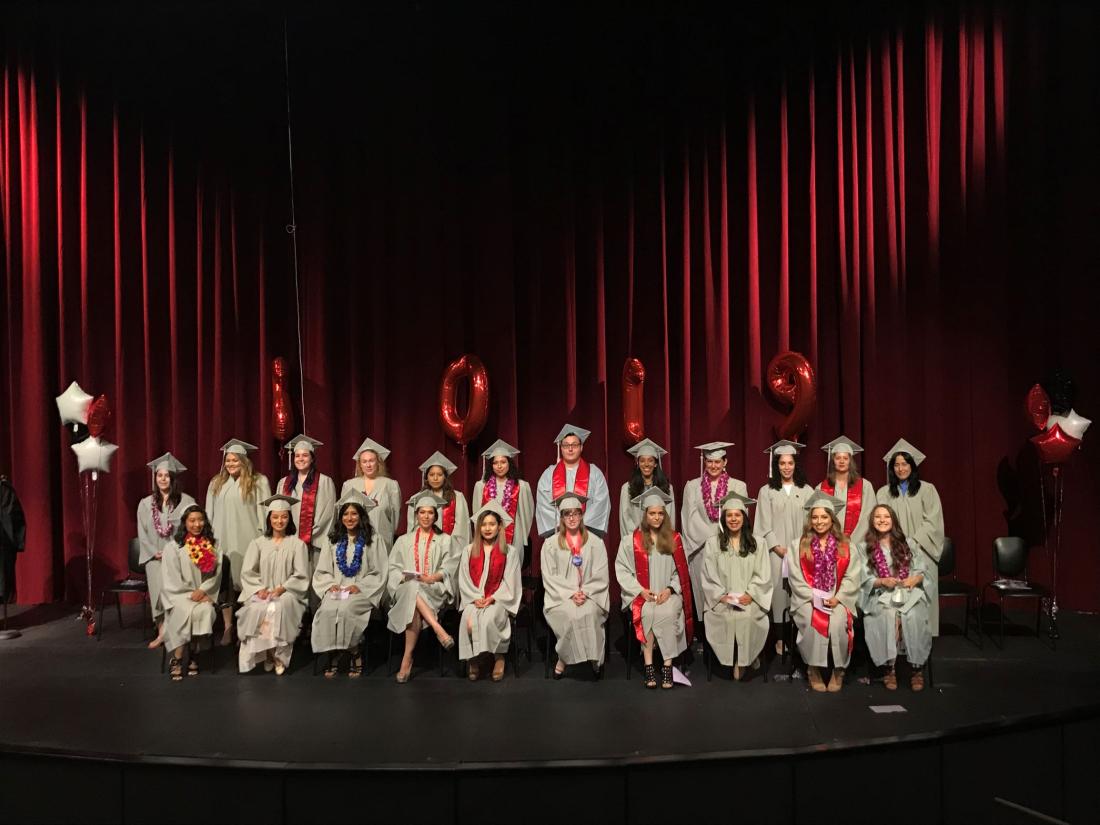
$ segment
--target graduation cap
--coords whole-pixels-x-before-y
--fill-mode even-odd
[[[275,494],[260,503],[265,507],[268,513],[279,511],[290,511],[293,505],[299,503],[299,499],[293,497],[280,494]]]
[[[501,439],[497,439],[492,445],[481,454],[482,458],[482,477],[485,475],[486,462],[500,456],[508,458],[511,462],[522,452],[508,443]]]
[[[391,451],[371,438],[367,437],[357,449],[353,457],[353,461],[358,462],[361,454],[366,451],[371,451],[375,453],[381,461],[386,461]]]
[[[437,511],[446,506],[446,502],[429,491],[420,491],[412,496],[405,504],[413,509],[414,515],[421,507],[431,507]]]
[[[440,452],[436,451],[424,462],[419,467],[422,474],[422,479],[426,478],[427,471],[433,466],[440,466],[449,477],[457,468],[457,465]]]
[[[900,438],[883,457],[884,462],[889,466],[892,462],[893,457],[899,453],[907,453],[912,457],[916,465],[920,465],[926,457],[926,455],[903,438]]]
[[[570,509],[584,509],[588,499],[586,496],[573,492],[567,492],[552,501],[553,504],[559,512]]]
[[[704,473],[704,464],[706,459],[715,459],[724,457],[726,454],[726,448],[734,446],[733,442],[712,441],[696,446],[696,449],[700,451],[700,478]]]
[[[156,489],[156,473],[163,469],[175,475],[185,472],[187,469],[173,454],[167,452],[147,463],[147,467],[152,471],[153,488]]]
[[[293,462],[294,454],[299,450],[306,450],[313,454],[316,447],[323,446],[323,443],[304,434],[300,434],[289,441],[284,447],[287,451],[288,455],[288,467],[293,469]]]
[[[719,503],[720,511],[725,512],[731,510],[738,510],[748,515],[748,507],[755,504],[756,500],[742,495],[735,492],[729,492]]]
[[[557,461],[561,460],[560,446],[562,441],[567,437],[574,434],[580,441],[582,445],[586,442],[591,433],[589,430],[569,424],[565,424],[559,432],[554,441],[557,446]]]
[[[650,439],[646,438],[640,441],[632,447],[627,450],[634,457],[636,461],[643,456],[649,456],[655,458],[660,465],[662,456],[669,452]]]
[[[805,447],[805,445],[791,440],[783,439],[772,445],[764,451],[769,455],[768,465],[769,467],[769,480],[773,473],[772,466],[774,462],[774,456],[779,455],[796,455],[800,449]]]
[[[496,516],[502,527],[506,527],[513,522],[512,518],[496,500],[491,500],[475,512],[471,517],[471,521],[476,525],[482,515],[490,513]]]
[[[349,488],[347,492],[337,501],[335,506],[337,514],[341,512],[345,505],[352,504],[358,505],[367,513],[378,505],[376,501],[357,488]]]
[[[854,457],[857,453],[863,452],[863,448],[853,440],[844,435],[841,435],[825,444],[820,448],[827,453],[827,472],[832,470],[831,457],[833,453],[846,453],[850,456]]]
[[[641,507],[643,511],[650,507],[661,506],[667,510],[667,507],[673,500],[672,496],[659,488],[654,486],[631,500],[631,504],[637,506]]]
[[[845,506],[845,502],[829,494],[822,491],[815,491],[806,502],[803,509],[809,512],[816,508],[823,508],[827,510],[835,516],[840,508]]]
[[[220,449],[224,454],[228,453],[232,453],[246,457],[249,451],[253,451],[259,448],[243,440],[234,438],[226,442]]]

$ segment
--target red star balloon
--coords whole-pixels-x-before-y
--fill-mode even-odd
[[[1042,462],[1048,464],[1058,464],[1066,462],[1070,457],[1075,449],[1080,445],[1081,440],[1068,435],[1061,428],[1058,424],[1054,424],[1051,428],[1040,434],[1030,438],[1031,442],[1035,444]]]

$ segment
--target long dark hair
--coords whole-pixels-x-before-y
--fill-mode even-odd
[[[859,486],[862,478],[857,468],[854,455],[850,460],[848,475],[849,475],[848,484],[849,488]],[[835,464],[830,456],[826,477],[829,483],[835,487],[836,481],[836,473]]]
[[[782,479],[779,470],[779,460],[781,456],[778,454],[773,454],[772,458],[771,473],[768,482],[768,486],[772,489],[777,491],[782,489]],[[808,485],[807,479],[799,461],[799,457],[796,453],[793,457],[795,464],[792,480],[796,486],[801,487]]]
[[[187,519],[190,514],[197,511],[203,515],[204,521],[204,527],[199,537],[208,539],[212,543],[217,544],[213,531],[211,522],[204,509],[196,504],[187,507],[183,513],[180,522],[173,539],[178,547],[183,547],[187,536],[189,535],[186,525]]]
[[[899,455],[903,457],[910,466],[911,472],[908,481],[908,496],[914,496],[918,494],[920,487],[920,481],[918,467],[912,455],[903,451],[898,451],[891,456],[887,466],[887,476],[890,495],[895,498],[899,496],[899,487],[900,481],[897,477],[894,470],[894,463]]]
[[[508,462],[508,471],[506,474],[506,478],[519,481],[519,471],[516,462],[510,457],[504,456]],[[492,457],[485,464],[482,481],[487,482],[494,474],[492,466]]]
[[[285,536],[291,536],[296,534],[296,527],[292,513],[288,509],[288,522],[285,531]],[[270,518],[271,512],[269,511],[265,517],[265,525],[263,533],[265,537],[270,538],[273,534],[273,530],[271,526]]]
[[[331,544],[335,545],[349,536],[347,529],[342,522],[342,517],[349,507],[355,508],[359,516],[359,531],[363,533],[367,544],[373,543],[374,537],[374,530],[366,511],[360,504],[353,502],[348,502],[339,509],[334,523],[328,534],[328,538]]]
[[[180,505],[182,495],[175,472],[168,471],[170,479],[170,486],[168,491],[167,502],[169,506],[169,510],[173,510]],[[161,492],[157,486],[154,472],[154,481],[152,494],[153,498],[154,506],[159,509],[161,500]]]
[[[743,557],[757,551],[757,544],[753,534],[753,526],[748,514],[744,513],[743,525],[740,534],[740,547],[737,555]],[[719,545],[720,551],[725,552],[729,550],[729,544],[732,537],[726,524],[725,517],[725,511],[723,511],[720,518],[719,539]]]
[[[867,560],[869,571],[877,577],[877,569],[874,562],[873,552],[883,535],[888,535],[890,540],[890,549],[892,560],[892,572],[896,573],[902,567],[909,568],[912,560],[912,553],[895,511],[889,505],[878,504],[871,511],[871,518],[865,540],[867,547]],[[880,508],[887,510],[892,520],[892,527],[888,534],[881,534],[876,531],[873,525],[874,511]]]
[[[297,484],[297,468],[293,468],[284,481],[284,488],[281,494],[291,496]],[[303,492],[309,492],[316,482],[317,473],[315,459],[313,459],[309,470],[303,484]]]
[[[639,466],[635,464],[629,483],[628,491],[631,499],[641,495],[645,488],[645,482]],[[653,486],[660,488],[664,493],[671,493],[671,486],[668,478],[659,463],[654,467],[653,476]]]
[[[455,493],[452,481],[448,472],[444,469],[444,480],[438,495],[449,504],[455,500]],[[436,493],[432,490],[426,479],[426,471],[423,478],[423,486],[421,492],[431,492],[434,496]]]

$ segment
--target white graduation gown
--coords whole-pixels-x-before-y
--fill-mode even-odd
[[[846,668],[850,658],[848,631],[849,618],[853,619],[858,608],[862,576],[861,567],[864,561],[858,551],[850,548],[851,558],[843,576],[837,583],[833,595],[840,599],[829,615],[828,639],[812,627],[813,599],[813,589],[803,574],[800,562],[799,544],[791,549],[791,559],[789,567],[790,601],[791,616],[798,631],[796,641],[802,659],[808,666],[827,667],[829,652],[831,648],[835,667]]]
[[[454,527],[449,534],[455,547],[462,548],[469,544],[471,540],[471,531],[470,510],[464,494],[459,491],[455,491]],[[407,532],[411,532],[419,526],[412,507],[406,507]],[[443,527],[443,513],[441,509],[437,514],[435,523],[441,530]]]
[[[854,528],[849,537],[854,546],[862,542],[868,529],[871,511],[877,504],[874,488],[870,481],[861,477],[862,494],[860,512]],[[844,503],[837,513],[837,517],[842,527],[846,524],[847,504],[847,488],[835,490],[834,495]],[[821,490],[824,482],[817,484],[815,490]]]
[[[861,548],[862,561],[861,608],[864,614],[864,635],[873,662],[879,667],[894,662],[898,654],[897,634],[896,630],[899,616],[907,660],[915,667],[923,666],[931,651],[932,643],[928,597],[922,584],[910,589],[901,588],[904,601],[900,606],[894,605],[892,597],[895,591],[873,586],[877,574],[870,560],[871,548],[864,544]],[[922,575],[926,581],[928,576],[926,559],[914,542],[909,542],[912,559],[908,575]],[[884,548],[885,560],[892,570],[893,561],[890,549]]]
[[[534,498],[529,483],[521,479],[518,483],[519,487],[517,495],[516,512],[513,517],[515,527],[512,544],[522,551],[525,546],[530,543],[531,528],[534,520]],[[475,512],[488,501],[484,501],[485,481],[478,481],[474,487],[471,499],[471,506]],[[504,484],[498,478],[496,497],[496,501],[503,506]]]
[[[393,547],[401,510],[402,502],[400,487],[396,481],[388,477],[380,476],[375,478],[373,491],[368,493],[365,488],[365,479],[361,476],[357,476],[343,482],[340,495],[341,499],[350,489],[356,489],[375,501],[379,505],[369,511],[368,517],[387,554]]]
[[[753,533],[759,546],[767,552],[772,572],[774,586],[771,611],[774,622],[782,621],[782,614],[788,603],[788,596],[783,587],[783,558],[771,550],[779,545],[788,549],[788,565],[793,564],[797,548],[802,535],[807,516],[804,505],[813,492],[812,487],[791,485],[789,493],[782,489],[776,490],[765,484],[758,492]]]
[[[425,534],[421,533],[418,547],[413,547],[419,531],[415,531],[398,537],[389,555],[387,583],[387,590],[390,600],[388,626],[391,632],[403,633],[412,621],[416,611],[416,600],[419,595],[437,615],[446,606],[454,604],[457,591],[456,577],[460,554],[455,548],[450,536],[443,533],[431,533],[430,549]],[[441,582],[423,583],[412,579],[404,580],[403,571],[416,571],[417,567],[414,558],[414,548],[420,557],[420,572],[432,574],[442,573],[443,578]]]
[[[725,551],[720,550],[720,536],[714,536],[707,541],[702,554],[704,558],[702,581],[705,605],[704,619],[708,643],[721,664],[730,668],[735,664],[743,667],[750,666],[760,655],[766,642],[769,630],[769,612],[774,591],[769,552],[758,543],[755,551],[742,557],[732,546]],[[748,606],[736,607],[720,600],[728,594],[745,594],[753,598]]]
[[[557,639],[556,650],[558,656],[567,666],[588,660],[602,665],[604,658],[606,620],[609,608],[609,576],[607,552],[603,541],[590,531],[581,551],[582,564],[579,569],[572,563],[570,550],[561,548],[556,534],[545,541],[541,548],[541,572],[545,592],[544,603],[544,617]],[[586,594],[587,600],[578,607],[570,597],[579,590]]]
[[[215,605],[220,587],[223,561],[223,556],[215,543],[217,563],[213,572],[204,575],[192,561],[186,549],[171,540],[163,545],[161,567],[163,582],[161,598],[164,609],[164,644],[170,652],[191,641],[194,637],[212,635],[215,618]],[[199,602],[191,601],[191,594],[196,590],[200,590],[210,599]]]
[[[652,601],[643,602],[641,612],[642,632],[647,636],[652,633],[660,650],[662,659],[673,659],[687,648],[686,627],[681,583],[673,555],[659,553],[653,544],[648,543],[647,550],[649,570],[649,588],[655,595],[667,587],[673,592],[665,603],[659,605]],[[634,532],[621,539],[617,553],[615,567],[616,578],[620,586],[622,609],[629,612],[632,608],[632,602],[641,592],[642,586],[637,577],[636,561],[634,555]],[[636,636],[632,620],[626,631]]]
[[[205,509],[213,530],[215,538],[230,569],[234,590],[241,590],[240,578],[244,555],[251,541],[262,534],[266,512],[260,503],[272,495],[266,476],[256,473],[253,477],[253,489],[248,500],[242,499],[238,479],[230,478],[215,495],[212,483],[208,488]]]
[[[161,508],[161,522],[170,526],[170,532],[164,538],[158,535],[155,528],[152,511],[154,499],[154,495],[147,496],[138,503],[136,514],[137,536],[139,543],[139,563],[143,566],[148,587],[152,617],[154,622],[160,622],[165,611],[161,603],[163,584],[162,561],[155,556],[162,552],[165,542],[172,540],[181,520],[182,514],[188,507],[195,504],[194,498],[182,492],[179,505],[173,509]],[[160,499],[159,493],[155,498]]]
[[[457,572],[459,585],[461,613],[459,628],[459,659],[468,660],[483,653],[503,654],[509,649],[511,638],[510,618],[516,615],[521,604],[522,588],[520,569],[523,551],[514,546],[506,546],[507,555],[502,579],[499,586],[493,595],[494,603],[479,609],[473,604],[474,600],[483,598],[490,568],[489,559],[484,557],[481,574],[477,583],[473,580],[470,568],[471,543],[463,549]]]
[[[683,495],[680,524],[685,552],[688,558],[689,569],[692,585],[695,616],[700,619],[703,615],[704,607],[701,580],[703,561],[702,549],[709,538],[716,535],[718,530],[718,522],[711,520],[707,512],[702,491],[702,477],[698,477],[685,484]],[[730,477],[726,492],[735,492],[747,498],[748,492],[744,481]],[[706,476],[709,482],[712,501],[716,494],[717,481]]]
[[[307,593],[310,581],[307,545],[295,536],[286,536],[278,543],[273,538],[261,536],[251,542],[245,554],[241,576],[242,591],[238,600],[242,606],[237,610],[237,629],[241,642],[239,652],[239,669],[243,674],[264,661],[268,650],[273,650],[275,657],[285,665],[289,665],[294,642],[299,634],[307,603]],[[280,586],[286,590],[276,599],[259,601],[252,598],[262,589],[273,589]]]
[[[891,497],[888,484],[881,487],[876,494],[877,502],[891,506],[897,514],[900,526],[906,538],[919,546],[927,561],[924,589],[928,597],[930,624],[933,636],[939,636],[939,613],[938,562],[942,554],[945,533],[943,513],[939,493],[932,484],[922,480],[917,495],[902,495],[899,489],[898,497]]]
[[[630,535],[641,526],[644,514],[640,506],[632,504],[632,499],[629,493],[630,482],[626,482],[622,485],[619,502],[619,528],[621,537]],[[667,516],[672,530],[676,531],[676,509],[675,490],[670,486],[669,494],[673,499],[666,507]],[[646,490],[651,489],[652,485],[649,486]],[[685,552],[687,551],[685,541]]]
[[[601,536],[606,535],[611,508],[609,490],[605,476],[595,464],[589,463],[589,480],[586,504],[584,514],[584,524],[591,530],[596,530]],[[545,540],[558,530],[560,515],[553,505],[553,475],[557,465],[552,463],[541,475],[537,486],[536,501],[536,525],[539,536]],[[573,491],[578,467],[566,467],[565,491]]]
[[[336,549],[326,534],[321,540],[317,564],[312,579],[312,591],[319,602],[313,618],[311,632],[311,648],[316,653],[335,650],[346,650],[358,645],[368,625],[372,611],[379,608],[384,595],[388,569],[388,560],[380,540],[376,537],[364,547],[359,569],[354,576],[345,576],[337,564]],[[329,591],[334,586],[346,588],[355,585],[360,592],[342,597]],[[348,541],[346,562],[350,563],[354,556],[354,541]]]

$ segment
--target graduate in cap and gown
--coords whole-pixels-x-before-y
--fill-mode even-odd
[[[804,445],[788,440],[781,440],[764,451],[769,454],[769,481],[760,488],[757,499],[755,524],[753,530],[757,543],[768,553],[774,586],[771,609],[773,621],[782,622],[782,615],[788,604],[787,592],[782,585],[794,560],[793,555],[805,525],[804,505],[813,492],[798,461],[798,452]],[[778,652],[782,652],[782,639],[776,644]]]
[[[558,529],[543,544],[541,550],[541,572],[544,588],[544,617],[557,640],[556,651],[558,659],[554,671],[554,679],[561,679],[566,666],[588,661],[595,672],[599,672],[604,660],[606,623],[609,606],[609,575],[607,551],[602,539],[586,527],[584,520],[584,497],[574,493],[565,493],[553,502],[559,514]]]
[[[143,567],[148,589],[152,618],[157,627],[157,636],[147,645],[151,649],[158,648],[163,641],[163,620],[164,610],[161,603],[162,583],[162,556],[165,543],[174,535],[181,522],[182,512],[195,503],[193,498],[179,489],[178,475],[188,469],[174,456],[169,452],[147,463],[153,475],[152,493],[139,501],[136,513],[137,536],[139,544],[139,564]]]
[[[797,630],[796,641],[800,655],[807,666],[807,675],[812,690],[836,692],[841,690],[854,643],[853,620],[859,605],[863,560],[844,534],[836,514],[843,502],[822,492],[815,492],[804,506],[808,516],[801,540],[789,564],[790,611]],[[826,688],[821,671],[826,667],[831,653],[833,664],[832,676]]]
[[[231,439],[222,446],[223,466],[209,484],[206,499],[206,512],[219,543],[219,548],[224,559],[222,592],[224,628],[221,644],[228,645],[232,640],[234,594],[241,591],[240,574],[245,552],[250,542],[262,533],[265,511],[261,503],[272,495],[268,479],[261,473],[255,471],[247,453],[258,448],[240,439]]]
[[[355,452],[356,476],[344,481],[341,490],[341,498],[351,489],[356,489],[375,501],[379,505],[369,511],[369,518],[379,539],[388,553],[393,546],[399,520],[402,495],[398,482],[389,477],[386,462],[392,452],[368,436]]]
[[[526,567],[529,557],[530,533],[534,518],[534,498],[530,485],[519,476],[517,461],[520,451],[506,442],[499,439],[482,453],[483,465],[482,478],[474,486],[471,502],[473,507],[479,508],[492,501],[496,501],[512,520],[505,528],[505,543],[516,548],[523,554],[521,569]]]
[[[854,546],[862,542],[868,526],[871,510],[876,502],[874,487],[869,480],[860,476],[855,461],[855,455],[864,449],[853,440],[843,435],[823,445],[822,450],[827,452],[827,477],[815,488],[837,498],[844,503],[837,515],[844,531]]]
[[[640,496],[655,487],[671,497],[666,510],[671,529],[676,530],[676,509],[675,494],[668,478],[663,469],[661,459],[667,453],[665,449],[646,437],[627,450],[635,459],[635,464],[630,480],[622,485],[620,496],[619,515],[620,536],[624,537],[633,533],[642,523],[643,509],[633,502]]]
[[[350,652],[348,678],[358,678],[363,673],[363,657],[360,645],[374,610],[379,609],[384,596],[388,572],[388,561],[385,549],[369,520],[369,512],[378,506],[376,502],[357,490],[351,489],[335,505],[333,523],[329,533],[319,537],[320,550],[312,581],[312,590],[319,601],[311,626],[311,646],[314,653],[331,653],[323,675],[330,679],[337,675],[338,655],[344,651]]]
[[[246,552],[241,574],[240,608],[237,614],[239,639],[239,671],[246,674],[262,662],[266,671],[274,670],[281,677],[290,663],[294,643],[300,633],[302,620],[307,607],[310,576],[307,545],[296,535],[296,527],[290,511],[297,500],[277,493],[261,503],[266,509],[264,534],[251,542]]]
[[[902,652],[911,666],[911,688],[916,692],[924,689],[923,666],[931,652],[932,642],[928,596],[924,588],[928,566],[927,558],[914,543],[908,542],[891,507],[884,504],[873,505],[865,543],[860,547],[863,560],[861,606],[864,616],[864,634],[870,656],[876,666],[885,668],[884,685],[889,690],[897,690],[895,661]]]
[[[464,494],[454,489],[451,478],[457,466],[441,452],[437,451],[419,466],[422,476],[422,491],[429,492],[443,500],[444,504],[437,517],[437,526],[446,534],[451,536],[456,550],[463,548],[470,542],[470,511]],[[417,528],[417,522],[411,507],[407,511],[407,533]]]
[[[654,485],[631,503],[643,513],[641,526],[621,537],[614,570],[621,590],[622,609],[631,613],[631,631],[642,647],[645,688],[656,688],[658,684],[654,656],[654,645],[661,650],[661,687],[667,689],[673,686],[672,660],[685,650],[693,634],[691,583],[686,555],[680,534],[673,530],[669,510],[672,506],[672,496]]]
[[[727,461],[726,448],[734,446],[732,442],[715,441],[700,445],[695,448],[700,451],[700,476],[687,482],[684,489],[680,523],[686,551],[688,555],[696,618],[701,618],[704,610],[701,577],[703,562],[702,550],[707,540],[718,533],[720,517],[720,502],[732,491],[748,498],[748,492],[744,481],[732,477],[727,471]]]
[[[939,636],[938,562],[942,554],[945,535],[944,520],[940,497],[934,485],[921,479],[918,468],[925,458],[925,454],[904,439],[900,439],[885,456],[888,483],[877,490],[876,502],[889,505],[895,512],[900,528],[911,544],[915,543],[924,555],[926,573],[923,586],[928,597],[930,622],[933,636]]]
[[[389,556],[387,588],[391,604],[388,616],[388,627],[393,633],[405,633],[404,653],[396,679],[401,684],[408,682],[412,670],[414,650],[421,631],[425,625],[430,626],[444,649],[451,649],[456,643],[438,621],[440,611],[455,604],[457,589],[457,572],[460,556],[449,535],[443,533],[437,523],[439,512],[445,503],[431,492],[420,492],[409,500],[417,525],[416,529],[397,538]]]
[[[16,566],[17,554],[24,551],[26,535],[26,522],[25,515],[17,494],[7,477],[0,475],[0,604],[10,601],[16,589]]]
[[[468,679],[476,682],[482,671],[481,658],[492,659],[491,679],[500,682],[505,672],[505,654],[512,642],[510,620],[518,613],[522,596],[521,568],[522,551],[506,542],[506,528],[513,520],[497,501],[491,499],[475,513],[471,520],[475,528],[473,541],[463,548],[458,570],[458,579],[461,613],[459,627],[459,658],[468,662]]]
[[[703,551],[702,583],[705,607],[704,620],[707,640],[720,664],[732,668],[733,679],[740,679],[746,667],[759,668],[761,654],[769,633],[769,616],[774,586],[770,553],[755,540],[748,507],[756,501],[730,492],[720,504],[722,519],[718,534],[708,539]]]
[[[538,482],[536,494],[536,520],[539,536],[545,540],[558,531],[559,519],[554,502],[566,493],[574,493],[584,501],[583,516],[585,527],[601,538],[606,535],[610,513],[610,501],[608,485],[603,472],[596,466],[582,458],[584,444],[590,435],[590,431],[567,423],[555,438],[558,449],[558,461],[543,472]]]
[[[165,611],[163,627],[164,644],[171,653],[169,672],[172,681],[181,681],[183,648],[201,636],[212,635],[216,613],[215,606],[221,584],[223,559],[209,520],[201,507],[193,504],[183,510],[175,535],[163,545],[161,562],[162,584],[161,601]],[[188,670],[189,677],[199,674],[198,665],[192,655]]]
[[[275,491],[281,494],[298,500],[291,508],[292,518],[297,530],[296,535],[309,547],[309,559],[311,576],[316,567],[321,540],[331,529],[335,508],[336,495],[333,479],[317,470],[315,450],[324,443],[301,433],[285,445],[288,455],[290,473],[279,481]],[[316,597],[310,591],[310,608],[316,608]]]

